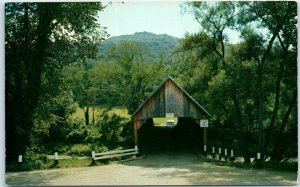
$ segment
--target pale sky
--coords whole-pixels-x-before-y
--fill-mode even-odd
[[[124,3],[118,2],[114,2],[103,10],[99,15],[102,26],[106,26],[108,32],[111,36],[115,36],[127,34],[133,34],[136,32],[141,32],[146,31],[151,32],[157,34],[166,34],[171,35],[177,37],[183,37],[186,32],[195,32],[199,31],[199,25],[193,19],[192,15],[184,14],[180,13],[182,12],[180,6],[181,2],[154,2],[156,1],[142,2],[133,1]]]
[[[123,3],[119,1],[114,1],[99,14],[99,20],[102,26],[107,28],[108,33],[112,36],[116,36],[129,34],[133,34],[136,32],[141,32],[145,31],[150,32],[157,34],[166,34],[180,38],[183,38],[185,33],[194,33],[199,32],[201,28],[199,24],[194,20],[193,15],[188,13],[184,13],[180,6],[185,2],[175,1],[138,1],[129,1]],[[238,39],[238,34],[230,32],[229,34],[230,42],[235,43]]]

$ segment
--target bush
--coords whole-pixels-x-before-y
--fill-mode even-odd
[[[30,170],[43,169],[48,168],[48,165],[49,161],[46,154],[37,154],[32,151],[33,150],[28,149],[27,150],[24,156],[23,157],[23,161],[20,165],[20,163],[16,163],[6,166],[6,170],[9,171],[26,171]]]
[[[123,128],[125,125],[127,120],[126,119],[115,114],[114,113],[111,117],[106,110],[99,116],[99,121],[97,122],[96,127],[99,129],[101,136],[99,143],[100,143],[104,145],[110,149],[114,149],[121,145],[123,143],[124,139],[121,135]]]
[[[90,156],[92,152],[91,145],[89,144],[76,144],[74,145],[73,145],[67,153],[69,155],[84,156]]]
[[[94,144],[91,146],[93,152],[94,150],[97,154],[98,153],[109,151],[110,150],[106,147],[101,145],[102,146]]]

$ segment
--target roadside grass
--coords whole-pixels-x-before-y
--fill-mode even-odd
[[[111,161],[93,162],[93,160],[91,159],[83,159],[72,157],[74,158],[68,159],[59,159],[57,164],[54,159],[50,159],[45,162],[41,162],[38,166],[34,167],[31,166],[33,165],[22,163],[24,164],[15,164],[7,166],[6,167],[6,172],[17,172],[24,171],[41,170],[59,168],[65,168],[84,167],[97,166],[107,164]]]
[[[259,162],[244,163],[240,162],[232,162],[216,161],[217,164],[222,166],[226,165],[227,166],[235,167],[249,169],[265,169],[278,171],[282,171],[297,172],[298,170],[298,162],[285,162],[273,161]]]
[[[56,164],[54,160],[50,161],[50,167],[48,168],[62,168],[79,167],[86,167],[91,166],[93,165],[93,161],[90,159],[81,159],[73,158],[71,159],[63,159],[58,161],[58,164]]]

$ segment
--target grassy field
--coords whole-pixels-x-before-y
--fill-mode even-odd
[[[110,115],[114,114],[118,115],[122,117],[129,118],[132,116],[130,114],[129,116],[127,109],[124,107],[114,107],[108,112]],[[178,120],[175,116],[174,118],[153,118],[154,124],[157,125],[165,125],[167,120],[169,119],[174,120],[176,126]],[[84,113],[83,109],[79,108],[78,107],[74,113],[73,112],[72,118],[75,119],[75,118],[80,119],[84,119]],[[95,119],[105,110],[108,108],[106,107],[102,106],[104,107],[95,107],[94,111]],[[90,121],[92,120],[93,110],[91,107],[89,110],[89,115]]]
[[[174,120],[175,126],[177,124],[178,118],[174,117],[175,118],[153,118],[154,124],[155,125],[165,125],[167,120]]]
[[[122,117],[129,118],[131,117],[128,113],[127,109],[123,107],[114,107],[108,112],[110,115],[114,114],[118,115]],[[73,113],[72,118],[75,119],[75,118],[80,119],[84,119],[84,110],[80,108],[77,108],[75,112]],[[97,119],[97,118],[103,111],[107,109],[106,107],[95,107],[94,110],[95,119]],[[93,112],[93,108],[90,108],[89,111],[89,118],[90,122],[92,120]]]

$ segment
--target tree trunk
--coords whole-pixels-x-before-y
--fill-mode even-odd
[[[270,142],[272,137],[274,137],[274,127],[278,112],[279,108],[280,92],[280,86],[283,75],[284,67],[284,63],[280,63],[280,67],[279,68],[277,77],[275,87],[275,95],[274,108],[272,114],[269,128],[268,132],[268,136],[266,138],[266,147],[268,147],[268,145]]]
[[[280,147],[282,146],[281,142],[283,141],[282,138],[284,133],[284,129],[287,123],[289,117],[291,113],[293,108],[296,104],[297,95],[297,91],[294,91],[293,96],[293,97],[290,103],[287,111],[286,114],[285,114],[279,129],[277,137],[275,140],[274,147],[271,156],[272,160],[280,160],[282,156],[282,152],[279,150],[283,149]]]
[[[95,125],[95,121],[94,110],[94,105],[93,108],[92,113],[93,111],[92,118],[92,124]]]
[[[89,107],[88,105],[85,111],[85,123],[87,127],[89,124]]]
[[[6,92],[6,99],[13,98],[9,102],[8,108],[6,108],[7,117],[6,120],[6,163],[16,162],[17,154],[24,154],[27,146],[30,145],[29,137],[33,123],[33,117],[34,111],[37,105],[40,92],[41,82],[41,78],[46,49],[48,48],[48,37],[50,30],[51,14],[48,13],[51,7],[43,6],[38,6],[38,23],[36,33],[36,41],[34,44],[30,44],[29,31],[29,14],[30,12],[28,3],[24,3],[24,17],[22,21],[23,27],[23,33],[20,33],[25,40],[16,48],[22,48],[22,50],[16,49],[6,49],[15,55],[15,57],[6,59],[7,63],[15,63],[15,67],[12,69],[6,69],[6,77],[13,77],[14,83],[8,82],[6,84],[10,90]]]

